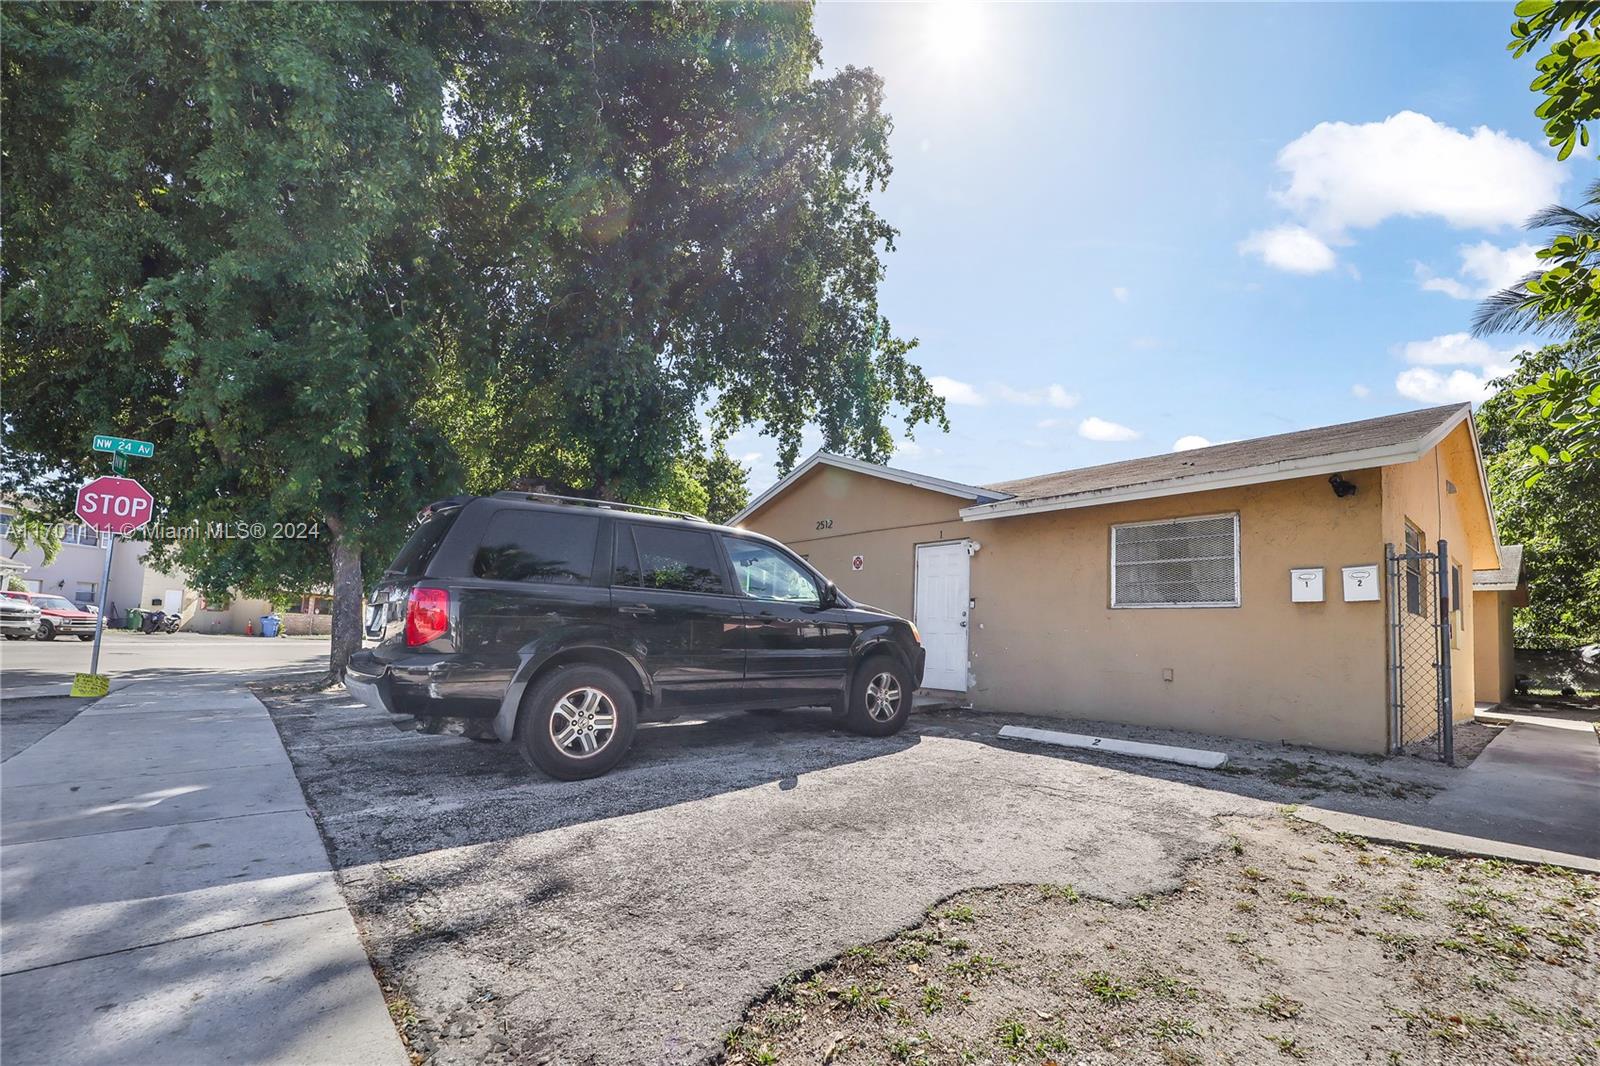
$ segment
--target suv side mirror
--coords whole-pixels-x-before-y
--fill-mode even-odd
[[[832,581],[828,581],[824,587],[821,594],[821,606],[825,608],[831,608],[840,605],[840,594],[838,588]]]

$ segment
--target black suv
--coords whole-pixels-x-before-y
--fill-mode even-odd
[[[353,695],[401,717],[396,723],[438,733],[456,718],[469,738],[515,743],[527,760],[554,777],[571,780],[603,774],[624,758],[639,721],[708,708],[774,709],[827,705],[855,732],[882,736],[902,728],[923,673],[924,651],[913,623],[849,600],[834,585],[780,543],[756,534],[652,509],[526,493],[499,493],[492,497],[457,497],[433,503],[418,516],[420,524],[372,595],[365,623],[366,647],[352,657],[344,682]]]

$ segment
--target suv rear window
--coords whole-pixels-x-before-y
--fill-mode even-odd
[[[475,577],[493,580],[557,584],[588,584],[592,574],[600,519],[592,515],[565,514],[509,508],[496,513],[490,520],[474,560],[473,573]]]
[[[386,572],[386,576],[419,577],[423,575],[430,560],[460,512],[460,508],[452,508],[431,515],[418,526]]]
[[[705,593],[723,593],[726,589],[721,562],[710,534],[661,526],[618,524],[614,584],[622,586]]]

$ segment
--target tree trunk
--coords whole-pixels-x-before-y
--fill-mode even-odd
[[[342,520],[328,517],[326,523],[332,535],[333,604],[331,617],[330,674],[334,680],[342,680],[345,668],[352,654],[361,648],[362,638],[363,584],[361,554],[352,535]]]

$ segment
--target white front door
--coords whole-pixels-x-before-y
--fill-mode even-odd
[[[965,692],[968,687],[968,623],[970,559],[965,542],[919,545],[916,549],[915,618],[926,650],[926,662],[923,684],[926,688]]]
[[[163,598],[163,612],[171,614],[180,614],[182,609],[183,593],[181,589],[166,589]]]

